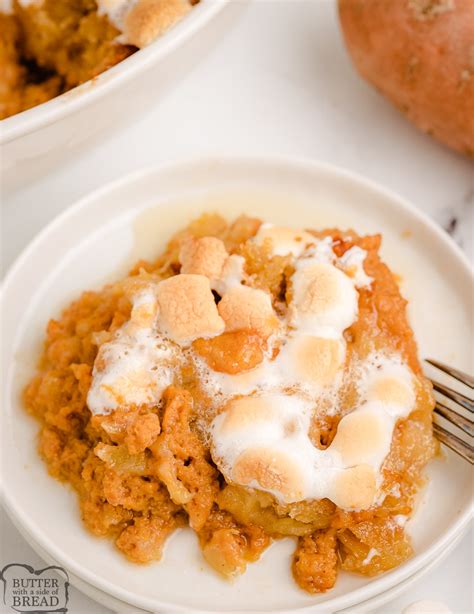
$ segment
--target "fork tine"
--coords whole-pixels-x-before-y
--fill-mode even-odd
[[[444,372],[458,380],[472,389],[474,389],[474,377],[471,376],[442,362],[432,359],[425,359],[425,361]]]
[[[453,424],[472,437],[474,437],[474,423],[467,418],[461,415],[451,408],[438,401],[436,404],[434,411]]]
[[[473,413],[474,413],[474,402],[467,397],[463,394],[453,390],[446,386],[432,379],[433,389],[442,394],[447,398],[457,403],[466,409]]]
[[[474,448],[436,423],[433,424],[433,429],[438,439],[448,447],[472,464],[474,464]]]

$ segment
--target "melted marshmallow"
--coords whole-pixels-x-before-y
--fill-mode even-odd
[[[380,556],[380,552],[376,549],[371,547],[366,557],[362,562],[363,567],[364,566],[369,564],[375,556]]]
[[[156,404],[160,401],[164,389],[173,382],[178,357],[174,345],[156,330],[156,297],[152,291],[144,290],[136,295],[132,302],[132,318],[118,330],[112,340],[101,345],[94,365],[92,381],[87,398],[88,407],[93,414],[106,414],[120,407]]]
[[[346,329],[356,320],[358,309],[358,294],[350,278],[332,264],[320,262],[311,257],[298,261],[295,266],[295,272],[292,277],[292,287],[293,297],[290,307],[290,324],[299,331],[317,336],[338,339]]]
[[[358,390],[362,401],[382,405],[385,411],[396,418],[400,417],[398,407],[412,407],[415,402],[415,394],[413,384],[413,375],[405,363],[397,356],[388,357],[384,354],[374,352],[367,357],[360,368],[360,377],[358,383]]]
[[[319,240],[306,233],[296,231],[282,232],[280,228],[276,235],[285,239],[277,248],[280,254],[293,254],[294,273],[288,286],[291,299],[286,317],[277,319],[268,295],[244,285],[243,259],[239,256],[228,256],[223,246],[213,241],[198,241],[187,246],[182,256],[183,268],[190,271],[149,286],[134,296],[131,320],[117,331],[114,338],[101,346],[94,368],[88,403],[92,413],[105,413],[118,407],[159,402],[163,391],[172,381],[184,355],[177,345],[187,346],[196,338],[216,336],[228,329],[251,328],[268,340],[263,362],[254,369],[235,375],[215,372],[190,349],[185,352],[194,360],[199,377],[217,406],[225,408],[211,424],[211,443],[214,460],[229,481],[270,492],[282,502],[329,498],[344,510],[365,509],[374,504],[381,481],[380,469],[390,449],[393,428],[397,419],[408,414],[415,401],[412,374],[398,357],[373,354],[361,365],[358,380],[359,407],[341,419],[335,439],[325,451],[315,447],[309,436],[312,413],[320,400],[326,397],[337,410],[337,392],[341,384],[345,352],[344,330],[356,320],[358,309],[357,277],[333,252],[331,238]],[[203,250],[212,249],[215,256],[212,262],[201,258]],[[210,289],[218,289],[222,299],[217,308]],[[363,264],[360,253],[351,257]]]
[[[158,404],[163,392],[174,380],[177,369],[185,357],[176,347],[189,345],[194,339],[216,336],[223,332],[225,324],[218,314],[208,278],[201,275],[181,274],[147,286],[132,297],[131,319],[119,329],[112,340],[101,345],[94,365],[92,381],[87,400],[88,408],[95,414],[108,413],[114,409],[145,404]]]
[[[223,295],[230,290],[241,285],[244,279],[244,269],[245,259],[241,256],[233,254],[228,257],[223,266],[220,276],[211,282],[212,288],[222,296]]]
[[[356,288],[362,288],[369,287],[373,280],[371,277],[366,274],[364,267],[364,262],[367,255],[366,251],[357,246],[353,246],[343,254],[339,260],[339,265],[345,273],[353,279]]]
[[[305,231],[283,227],[279,227],[269,223],[265,223],[260,226],[258,231],[253,240],[261,246],[266,240],[270,242],[273,255],[282,256],[291,255],[298,257],[307,249],[308,245],[313,244],[316,240],[314,236]]]
[[[311,234],[311,245],[295,263],[295,273],[292,278],[294,300],[290,303],[289,318],[290,329],[273,330],[264,362],[251,370],[234,375],[216,372],[209,368],[203,359],[195,356],[195,362],[204,388],[217,404],[222,404],[224,400],[236,395],[247,395],[260,391],[280,390],[288,389],[306,398],[309,394],[314,403],[316,396],[334,396],[340,377],[340,371],[345,359],[345,344],[342,334],[344,329],[355,321],[357,314],[357,294],[350,279],[332,264],[336,259],[332,246],[331,236],[318,241]],[[330,282],[325,286],[327,296],[316,313],[309,310],[319,301],[312,291],[314,285],[317,289],[322,275]],[[242,312],[246,307],[247,301],[242,298],[239,302]],[[299,236],[303,234],[289,229],[287,234]],[[262,292],[248,287],[246,292],[258,294]],[[260,228],[275,228],[270,225],[264,225]],[[310,298],[314,298],[312,304],[306,305]],[[275,348],[277,352],[276,359],[273,354]]]
[[[411,412],[415,399],[412,374],[397,356],[370,356],[360,368],[358,380],[359,406],[340,420],[336,436],[327,450],[316,449],[309,437],[311,414],[319,399],[328,397],[336,405],[345,357],[344,331],[358,318],[358,287],[371,283],[363,268],[366,252],[354,249],[345,259],[335,257],[331,238],[319,240],[299,232],[263,225],[255,240],[261,243],[269,238],[274,255],[293,255],[295,271],[290,281],[290,301],[286,322],[286,331],[281,330],[269,340],[269,348],[262,363],[253,369],[236,375],[213,372],[202,359],[195,360],[202,382],[216,403],[225,409],[214,419],[211,429],[213,458],[228,481],[270,492],[281,502],[328,498],[345,510],[365,509],[375,504],[382,480],[381,467],[390,450],[395,421]]]
[[[314,337],[293,335],[282,341],[282,331],[269,338],[269,346],[264,355],[264,360],[254,368],[234,375],[211,370],[203,358],[193,355],[193,360],[203,388],[218,407],[234,396],[244,396],[267,391],[286,391],[306,399],[311,399],[314,406],[318,400],[332,399],[329,410],[335,403],[337,396],[337,388],[341,381],[341,370],[345,357],[345,344],[341,341]],[[273,358],[273,347],[279,347],[277,357]]]
[[[279,355],[273,363],[279,372],[280,382],[288,388],[296,387],[309,393],[321,393],[324,388],[330,386],[335,382],[337,375],[345,360],[345,344],[341,339],[329,338],[300,334],[290,334],[287,340],[280,348]]]
[[[380,480],[380,469],[389,451],[396,418],[406,416],[413,407],[414,397],[399,398],[379,405],[376,401],[368,401],[341,419],[335,438],[326,450],[315,448],[309,437],[312,404],[295,395],[270,392],[231,400],[213,422],[211,427],[213,457],[222,472],[230,481],[269,492],[283,503],[312,499],[329,498],[342,508],[350,510],[365,509],[374,504]],[[385,366],[388,371],[399,366],[399,360],[387,358]],[[370,390],[374,380],[369,377],[365,383]]]
[[[270,492],[280,499],[299,500],[304,498],[311,488],[309,472],[305,468],[305,463],[312,462],[313,447],[305,435],[309,427],[309,406],[300,399],[280,394],[270,394],[257,397],[250,397],[230,401],[227,411],[219,415],[212,424],[213,456],[223,473],[234,481]],[[276,457],[276,462],[279,466],[274,468],[274,482],[270,476],[265,476],[264,467],[259,468],[259,455],[269,462],[272,454]],[[244,467],[238,467],[243,456]],[[280,487],[285,482],[284,493]],[[286,467],[291,468],[288,473]],[[243,478],[246,473],[248,479]]]

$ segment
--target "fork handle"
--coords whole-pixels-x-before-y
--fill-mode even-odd
[[[455,435],[434,422],[433,429],[438,439],[448,447],[470,463],[470,464],[474,464],[474,448]]]

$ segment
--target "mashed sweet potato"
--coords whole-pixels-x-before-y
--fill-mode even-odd
[[[292,569],[296,582],[309,593],[321,592],[333,587],[339,568],[371,576],[400,564],[413,553],[401,520],[412,514],[415,496],[423,482],[423,467],[437,450],[431,426],[433,403],[430,385],[423,377],[417,357],[416,345],[405,314],[406,303],[389,268],[379,260],[380,236],[359,237],[356,233],[330,229],[314,236],[331,236],[339,256],[356,244],[368,252],[364,269],[374,280],[371,287],[359,291],[359,318],[345,333],[349,354],[366,355],[372,347],[397,350],[411,367],[417,378],[416,407],[408,417],[397,422],[389,455],[383,466],[383,498],[374,506],[362,512],[346,512],[327,499],[303,501],[282,505],[269,493],[227,483],[211,459],[209,444],[202,426],[208,419],[209,401],[190,365],[184,365],[176,382],[166,390],[162,401],[156,405],[119,409],[107,415],[91,415],[86,400],[98,347],[129,319],[131,306],[125,288],[143,278],[164,279],[179,273],[178,247],[185,237],[217,236],[224,241],[229,252],[243,255],[252,286],[269,289],[277,311],[284,305],[291,268],[286,257],[271,255],[266,247],[248,241],[258,230],[260,221],[242,216],[229,226],[219,215],[205,215],[171,239],[165,252],[154,262],[141,261],[135,266],[127,280],[85,293],[48,324],[45,345],[37,373],[23,394],[26,408],[40,423],[39,450],[52,476],[70,484],[77,493],[85,526],[95,535],[110,538],[130,561],[144,563],[160,559],[165,538],[179,526],[189,525],[198,535],[205,560],[225,577],[243,572],[248,563],[256,561],[272,540],[288,536],[297,540]],[[199,340],[196,350],[230,374],[253,365],[261,350],[253,334],[223,334],[209,341]],[[340,418],[350,410],[354,390],[346,389],[338,415],[315,414],[310,434],[314,445],[324,448],[333,440]]]
[[[92,0],[78,0],[72,4],[69,0],[46,0],[39,6],[35,4],[24,6],[14,2],[13,13],[8,15],[0,13],[0,68],[8,74],[0,89],[0,119],[8,117],[46,101],[90,79],[119,62],[135,51],[134,47],[118,44],[115,40],[120,32],[108,22],[107,17],[98,15],[96,2]]]

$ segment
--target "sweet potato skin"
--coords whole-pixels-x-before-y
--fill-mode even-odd
[[[339,0],[339,17],[347,48],[359,73],[389,99],[421,129],[455,150],[473,157],[474,153],[474,0]]]

